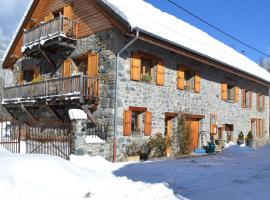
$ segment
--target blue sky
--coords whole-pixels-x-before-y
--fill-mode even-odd
[[[254,0],[228,0],[224,1],[210,0],[173,0],[177,3],[216,26],[247,43],[266,53],[270,54],[270,0],[265,0],[256,1]],[[217,39],[222,41],[240,52],[245,51],[245,55],[257,62],[264,56],[230,39],[194,18],[175,7],[166,0],[144,0],[165,11],[201,29]],[[29,1],[30,0],[9,0],[1,2],[0,13],[0,49],[2,44],[6,45],[14,32],[19,21]]]
[[[253,0],[212,0],[172,0],[186,9],[197,15],[228,33],[258,49],[269,54],[270,54],[270,0],[264,0],[257,1]],[[240,52],[245,51],[245,55],[256,62],[259,62],[260,59],[265,56],[255,52],[247,47],[240,44],[216,31],[203,23],[175,7],[166,0],[145,0],[160,9],[174,15],[179,18],[201,29],[210,35],[232,47]]]

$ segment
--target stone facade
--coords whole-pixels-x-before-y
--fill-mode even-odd
[[[123,137],[123,113],[129,106],[140,107],[144,107],[152,112],[152,135],[165,132],[165,112],[182,112],[195,115],[202,115],[205,117],[200,120],[200,132],[204,131],[209,133],[210,129],[210,115],[213,114],[217,115],[217,126],[220,127],[224,124],[233,124],[233,141],[236,141],[239,132],[242,131],[246,135],[250,129],[251,125],[250,118],[256,118],[265,119],[265,124],[269,124],[269,102],[268,87],[264,86],[213,67],[176,54],[156,46],[141,41],[137,41],[121,54],[119,62],[119,88],[117,122],[116,145],[116,154],[119,161],[124,157],[125,147],[135,140],[141,142],[149,138],[145,136],[137,136]],[[78,40],[76,49],[69,57],[74,60],[73,69],[73,74],[75,67],[75,61],[77,57],[88,52],[99,52],[99,63],[101,79],[100,98],[100,102],[98,110],[94,114],[100,123],[107,123],[109,127],[108,140],[106,143],[98,144],[88,144],[85,142],[86,132],[86,122],[81,120],[72,122],[73,126],[73,133],[75,137],[75,153],[79,155],[83,155],[87,154],[93,156],[100,155],[112,161],[113,157],[113,128],[114,115],[115,75],[116,57],[117,53],[131,38],[126,37],[115,29],[106,32],[98,33]],[[153,80],[149,83],[130,80],[130,69],[132,53],[139,51],[153,55],[163,60],[165,64],[165,82],[164,86],[157,86]],[[192,91],[181,90],[177,89],[177,68],[182,65],[192,66],[201,73],[201,93],[195,93]],[[241,95],[238,103],[221,100],[221,84],[224,80],[231,82],[241,88],[249,89],[253,91],[252,103],[252,108],[242,108],[241,103]],[[260,93],[265,95],[265,112],[257,112],[256,107],[256,97],[255,93]],[[269,137],[268,125],[262,138],[256,138],[256,146],[264,144],[268,141]],[[15,66],[14,80],[18,80],[18,74],[16,71],[20,70],[24,59],[19,59]],[[44,69],[40,72],[47,77],[48,68],[46,62],[38,61]],[[62,65],[59,64],[57,72],[55,76],[60,77],[62,73]]]

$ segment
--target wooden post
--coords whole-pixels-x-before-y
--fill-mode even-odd
[[[83,95],[86,95],[84,94],[83,93],[83,88],[84,80],[84,76],[82,72],[80,75],[80,101],[82,104],[83,100]]]

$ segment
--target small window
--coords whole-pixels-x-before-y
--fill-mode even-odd
[[[235,87],[231,85],[227,85],[227,100],[230,101],[234,101],[235,99]]]
[[[142,126],[144,122],[142,121],[143,119],[143,113],[136,112],[132,112],[132,123],[131,128],[133,136],[134,135],[142,135],[143,126],[142,128]]]
[[[156,64],[155,60],[150,58],[144,57],[142,57],[141,62],[141,76],[140,74],[141,78],[141,81],[150,82],[155,78],[154,76],[155,72],[154,74],[154,68],[156,65]]]
[[[53,13],[54,18],[56,18],[60,16],[60,13],[62,16],[64,12],[64,8],[63,8],[61,9],[60,9],[54,12]]]
[[[194,90],[194,80],[195,72],[193,71],[185,71],[184,84],[185,91],[186,90]]]
[[[33,80],[34,76],[34,74],[32,70],[25,70],[23,73],[23,80],[26,82],[31,82]]]

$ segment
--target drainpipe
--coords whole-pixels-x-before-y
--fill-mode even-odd
[[[115,91],[115,104],[114,121],[114,131],[113,148],[113,162],[117,161],[116,160],[116,151],[117,147],[116,140],[116,135],[118,130],[117,129],[117,122],[118,104],[118,86],[119,82],[118,75],[119,62],[120,54],[124,51],[130,46],[138,39],[139,35],[139,30],[136,30],[136,36],[119,51],[116,58],[116,74]]]

